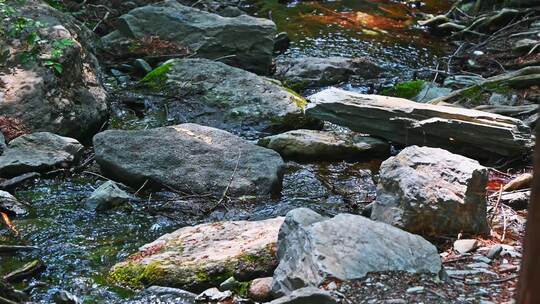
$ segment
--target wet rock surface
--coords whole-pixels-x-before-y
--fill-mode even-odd
[[[133,255],[125,261],[114,266],[110,275],[117,283],[133,285],[153,283],[158,285],[176,287],[199,292],[210,287],[216,287],[232,275],[239,280],[244,281],[269,275],[277,265],[276,252],[278,230],[283,222],[283,218],[277,218],[260,221],[243,221],[221,222],[182,228],[176,231],[161,237],[155,241],[140,248],[139,253]],[[135,281],[132,276],[140,273]]]
[[[0,176],[5,177],[11,177],[30,172],[41,172],[58,168],[66,168],[78,160],[82,153],[84,148],[77,140],[46,132],[39,132],[21,136],[13,140],[9,143],[8,148],[0,157]]]
[[[176,44],[179,49],[186,48],[187,52],[201,58],[217,59],[221,58],[225,63],[261,74],[266,74],[270,72],[276,27],[274,23],[270,20],[241,15],[237,17],[224,17],[180,4],[176,1],[170,0],[134,9],[118,19],[118,30],[109,34],[102,39],[105,50],[112,56],[120,57],[137,56],[137,51],[144,48],[144,40],[152,36],[156,37],[160,40]]]
[[[350,280],[364,277],[368,272],[395,271],[402,270],[419,273],[425,272],[437,274],[441,269],[441,261],[436,249],[433,245],[419,236],[411,234],[386,224],[369,220],[361,216],[346,214],[340,214],[332,218],[326,218],[308,209],[295,209],[287,214],[283,227],[280,231],[278,246],[278,256],[280,263],[274,273],[272,290],[277,295],[289,294],[294,290],[307,286],[318,286],[328,279],[333,278],[340,280]]]
[[[302,161],[311,160],[359,160],[367,158],[374,155],[380,156],[389,154],[390,150],[389,144],[383,140],[359,134],[344,134],[328,131],[306,130],[295,130],[280,134],[263,138],[259,140],[258,144],[276,151],[282,155],[285,159],[294,159]]]
[[[146,183],[160,187],[167,187],[186,193],[217,196],[218,198],[225,193],[232,196],[253,195],[269,195],[273,191],[280,188],[283,162],[279,154],[271,150],[259,147],[225,131],[194,124],[184,124],[175,126],[145,130],[133,131],[110,130],[98,134],[93,138],[97,162],[106,174],[137,189]]]
[[[441,149],[415,146],[411,146],[401,151],[398,155],[387,160],[381,165],[376,202],[371,215],[372,219],[388,223],[414,233],[425,235],[456,235],[461,232],[474,234],[485,233],[489,230],[486,218],[486,198],[485,191],[488,180],[488,170],[476,161]]]

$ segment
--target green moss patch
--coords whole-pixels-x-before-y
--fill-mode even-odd
[[[134,289],[140,289],[159,281],[164,277],[165,272],[158,262],[153,262],[147,265],[143,265],[136,263],[129,262],[115,267],[109,275],[109,279],[111,283],[116,284]]]
[[[419,94],[422,90],[425,85],[425,81],[421,80],[417,80],[415,81],[411,81],[400,83],[391,88],[383,90],[381,93],[381,95],[411,99]]]
[[[163,89],[168,79],[167,75],[171,69],[174,64],[174,61],[170,61],[161,65],[150,72],[140,81],[140,83],[154,90],[159,90]]]

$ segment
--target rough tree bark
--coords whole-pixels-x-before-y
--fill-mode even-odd
[[[527,304],[540,303],[540,144],[540,128],[536,127],[536,146],[534,172],[533,188],[528,210],[528,216],[526,232],[524,240],[524,251],[519,284],[518,289],[518,304]]]

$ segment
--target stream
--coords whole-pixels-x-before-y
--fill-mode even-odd
[[[14,224],[20,234],[16,238],[6,229],[0,230],[0,242],[39,246],[41,250],[10,257],[0,257],[0,273],[7,273],[34,259],[41,259],[48,267],[38,279],[16,287],[32,289],[32,300],[41,303],[51,303],[53,295],[60,290],[66,290],[83,299],[85,303],[121,303],[135,296],[133,291],[110,285],[107,281],[107,274],[111,266],[124,259],[138,248],[164,234],[185,226],[205,222],[242,219],[255,220],[284,215],[290,210],[299,207],[308,207],[327,216],[342,212],[361,213],[364,207],[375,199],[377,170],[383,158],[357,163],[304,163],[288,162],[281,197],[265,202],[220,208],[207,215],[200,211],[204,202],[182,198],[171,192],[139,193],[140,201],[122,209],[98,213],[85,206],[85,200],[103,181],[101,177],[83,173],[68,177],[60,175],[50,179],[40,179],[17,189],[15,197],[32,205],[30,215],[24,218],[15,219]],[[407,16],[412,14],[441,12],[448,8],[446,1],[427,0],[418,8],[395,1],[355,0],[280,3],[276,0],[267,0],[257,4],[257,15],[274,19],[280,31],[286,31],[291,39],[291,47],[277,59],[307,56],[332,56],[353,57],[364,56],[386,67],[387,72],[380,82],[383,87],[404,79],[411,79],[416,70],[436,66],[440,56],[444,55],[444,45],[434,40],[414,25],[414,20]],[[349,83],[343,85],[347,90],[366,91],[362,84]],[[147,303],[143,298],[129,303]]]

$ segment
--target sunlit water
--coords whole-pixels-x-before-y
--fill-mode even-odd
[[[4,242],[39,246],[41,250],[12,257],[0,257],[0,273],[6,273],[34,259],[42,259],[48,269],[38,278],[18,285],[19,289],[34,286],[31,292],[34,302],[52,303],[52,295],[60,289],[68,290],[81,298],[87,303],[122,303],[133,296],[134,292],[110,285],[107,281],[107,274],[111,266],[125,258],[140,246],[153,240],[163,234],[187,225],[218,220],[257,220],[286,214],[289,210],[299,207],[308,207],[328,216],[343,212],[361,213],[363,208],[375,199],[375,179],[380,160],[368,160],[364,163],[335,163],[301,164],[289,162],[281,197],[264,202],[219,208],[207,216],[202,216],[200,211],[205,202],[178,199],[172,193],[143,194],[140,201],[120,210],[98,213],[85,206],[85,200],[102,181],[95,177],[77,177],[43,180],[15,192],[18,198],[32,204],[31,215],[14,221],[21,235],[14,238],[8,230],[0,230],[0,242]],[[327,56],[368,57],[391,70],[388,82],[409,78],[418,68],[435,67],[441,51],[440,45],[414,26],[414,16],[421,11],[432,13],[445,9],[446,5],[434,0],[419,8],[391,1],[362,1],[302,2],[281,4],[274,0],[268,0],[257,6],[259,15],[270,16],[282,31],[287,31],[292,40],[292,46],[280,58],[308,56],[323,57]],[[358,89],[355,85],[345,84],[348,89]],[[146,303],[144,298],[137,303]]]

